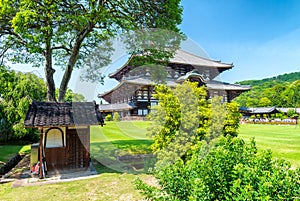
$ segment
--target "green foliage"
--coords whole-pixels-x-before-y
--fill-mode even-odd
[[[241,114],[238,109],[238,104],[235,102],[230,102],[232,103],[227,103],[226,107],[226,111],[227,111],[224,123],[224,127],[222,131],[223,135],[225,136],[229,135],[235,137],[239,134],[238,133],[239,123],[242,115]]]
[[[114,112],[113,117],[113,121],[117,122],[121,121],[121,118],[118,112]]]
[[[153,33],[150,29],[165,29],[176,33],[180,32],[178,26],[182,20],[181,16],[183,8],[180,5],[180,0],[164,1],[143,1],[129,0],[125,1],[113,0],[107,1],[93,0],[72,1],[24,0],[4,0],[0,2],[0,57],[5,57],[9,60],[15,62],[32,64],[35,66],[45,65],[45,72],[47,80],[47,97],[54,99],[55,88],[53,80],[54,67],[57,66],[65,70],[60,86],[59,101],[63,100],[73,69],[83,67],[85,63],[88,67],[81,77],[89,80],[96,81],[103,80],[103,76],[98,70],[111,62],[111,57],[113,49],[112,42],[108,40],[115,36],[137,30],[145,30],[145,34],[134,37],[129,36],[124,40],[129,53],[140,53],[141,51],[152,51],[157,44],[166,44],[163,48],[174,49],[178,45],[180,40],[167,40],[168,34],[160,35],[156,34],[151,38],[148,37]],[[163,54],[156,50],[152,52],[158,60],[162,57],[170,57],[168,53]],[[91,59],[87,59],[88,55],[95,50],[96,54]],[[153,42],[156,41],[153,47],[149,47],[149,41]],[[156,36],[160,36],[158,41]]]
[[[255,86],[262,86],[264,85],[270,87],[274,85],[275,84],[283,83],[287,82],[291,82],[289,83],[296,81],[300,79],[300,72],[295,72],[291,73],[287,73],[282,75],[275,76],[271,78],[267,78],[259,80],[247,80],[239,82],[238,82],[239,84]]]
[[[12,71],[4,67],[0,67],[0,82],[4,84],[2,86],[0,89],[0,104],[2,109],[0,113],[1,113],[1,131],[2,129],[0,140],[24,140],[35,141],[37,137],[35,131],[32,129],[24,129],[24,121],[27,110],[30,103],[34,100],[41,101],[45,99],[46,93],[46,85],[42,79],[33,74],[29,73],[23,73]]]
[[[286,200],[284,199],[292,200],[299,199],[300,193],[300,169],[293,170],[288,162],[281,160],[273,160],[271,151],[266,151],[258,152],[254,140],[247,144],[241,139],[228,136],[214,140],[209,144],[205,143],[199,144],[199,148],[194,151],[191,159],[185,163],[180,159],[174,164],[167,166],[156,174],[160,186],[159,188],[151,187],[138,180],[136,182],[137,188],[151,200]]]
[[[112,115],[110,114],[109,114],[105,116],[105,121],[112,121],[113,119]]]
[[[149,117],[153,123],[151,125],[148,129],[150,131],[150,135],[155,139],[152,148],[153,152],[157,155],[158,161],[157,166],[164,166],[166,164],[171,163],[179,157],[187,157],[191,148],[197,141],[204,139],[210,124],[209,120],[210,111],[208,108],[208,103],[205,99],[206,95],[206,90],[202,87],[198,88],[197,83],[185,82],[181,85],[177,85],[174,89],[161,85],[156,87],[156,94],[155,98],[159,99],[159,105],[150,113]]]
[[[297,73],[292,73],[288,74],[280,75],[276,77],[259,80],[251,80],[240,82],[238,83],[242,84],[251,85],[252,89],[248,92],[242,94],[238,97],[236,99],[239,105],[247,107],[265,107],[269,106],[286,107],[300,107],[300,93],[296,93],[300,90],[300,72],[295,72]]]
[[[82,102],[86,101],[85,97],[81,94],[77,93],[74,93],[71,89],[67,89],[65,97],[64,101],[65,100],[67,102]],[[58,89],[56,89],[56,96],[58,99]]]
[[[291,118],[298,116],[297,115],[296,111],[294,110],[296,109],[289,109],[287,112],[287,116]]]
[[[239,125],[239,121],[241,116],[236,103],[221,103],[221,97],[216,97],[209,101],[206,99],[207,95],[207,90],[203,87],[198,87],[196,82],[186,82],[171,89],[163,84],[156,87],[156,93],[155,98],[159,99],[159,105],[150,113],[149,118],[153,122],[148,129],[150,136],[152,136],[154,140],[152,147],[153,152],[157,157],[156,169],[172,163],[180,157],[184,161],[188,160],[192,153],[192,150],[196,148],[198,142],[205,139],[209,141],[221,135],[237,136],[237,130]]]
[[[258,105],[260,107],[265,107],[272,106],[272,103],[270,99],[266,97],[263,97],[259,100]]]
[[[224,103],[222,103],[222,98],[221,96],[217,96],[211,99],[211,118],[208,136],[207,137],[207,141],[209,141],[220,136],[222,134],[224,127],[225,120],[227,115],[226,104]]]

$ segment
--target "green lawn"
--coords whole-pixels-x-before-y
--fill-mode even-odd
[[[104,127],[96,126],[91,127],[91,156],[95,158],[105,165],[98,169],[101,173],[96,178],[85,180],[63,183],[12,189],[10,183],[6,184],[0,185],[0,200],[91,200],[142,200],[141,195],[136,191],[132,182],[138,172],[131,174],[125,173],[118,168],[115,163],[115,156],[130,153],[148,153],[152,140],[146,136],[146,128],[149,122],[107,122]],[[241,125],[239,137],[241,137],[247,141],[252,137],[255,137],[258,147],[264,149],[272,149],[275,157],[282,157],[292,162],[293,166],[300,166],[300,126],[294,126],[258,125],[252,125]],[[146,180],[152,180],[150,175],[142,174],[137,175]],[[15,149],[15,153],[19,151],[20,147]],[[2,155],[2,150],[0,150],[0,155]],[[4,148],[5,152],[8,151]]]
[[[142,196],[135,188],[132,182],[137,176],[145,180],[152,180],[151,175],[142,174],[139,172],[133,172],[136,174],[129,174],[119,168],[115,163],[115,155],[131,153],[147,153],[150,151],[149,147],[153,141],[146,136],[146,128],[149,122],[106,122],[105,127],[95,126],[91,126],[91,156],[95,158],[101,163],[108,166],[98,167],[97,170],[101,173],[96,178],[85,180],[62,183],[11,189],[11,183],[0,185],[0,200],[67,200],[108,200],[106,201],[115,200],[142,200]]]
[[[258,148],[263,149],[271,149],[274,157],[283,158],[291,162],[293,166],[300,167],[300,126],[290,125],[261,125],[247,124],[245,125],[241,125],[239,131],[239,136],[247,141],[254,137],[257,144]]]
[[[9,159],[10,158],[18,153],[29,153],[30,149],[30,145],[24,145],[26,146],[18,145],[0,145],[0,162],[7,162]]]
[[[125,165],[116,161],[116,157],[125,155],[130,154],[144,154],[151,153],[150,146],[153,142],[150,138],[146,136],[146,129],[149,123],[150,122],[136,121],[126,121],[122,122],[107,122],[105,126],[101,127],[99,126],[95,126],[91,127],[91,157],[95,159],[103,165],[100,169],[98,168],[98,172],[102,172],[113,171],[122,172],[126,171],[121,167]]]
[[[131,174],[104,173],[99,175],[95,178],[84,180],[60,183],[37,186],[15,188],[11,188],[11,183],[4,184],[0,185],[0,200],[7,201],[30,201],[34,200],[57,201],[61,200],[68,201],[75,201],[79,200],[82,201],[89,200],[112,201],[116,200],[121,201],[127,201],[142,200],[142,196],[136,191],[132,182],[136,176]],[[138,175],[144,179],[149,177],[148,175]]]

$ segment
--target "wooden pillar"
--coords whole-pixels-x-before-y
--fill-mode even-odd
[[[39,174],[39,178],[42,179],[43,179],[43,172],[42,168],[43,160],[43,127],[39,127],[40,135],[39,150],[39,160],[40,164],[39,171],[40,169]]]

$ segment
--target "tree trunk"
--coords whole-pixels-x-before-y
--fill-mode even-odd
[[[80,41],[76,41],[74,46],[72,50],[72,53],[70,57],[65,71],[61,82],[59,90],[59,94],[58,98],[59,102],[64,102],[64,100],[65,96],[69,81],[70,81],[72,73],[73,70],[78,56],[81,43],[82,42],[78,43]]]
[[[46,46],[45,57],[45,66],[44,68],[46,80],[47,86],[47,100],[50,101],[56,101],[55,92],[55,83],[53,77],[55,71],[52,67],[52,51],[50,45],[50,41],[48,42],[46,42]]]
[[[78,36],[75,41],[66,69],[60,85],[58,98],[59,102],[64,102],[64,100],[68,84],[71,78],[72,72],[76,63],[79,53],[81,45],[85,37],[91,32],[93,28],[93,24],[89,24]]]

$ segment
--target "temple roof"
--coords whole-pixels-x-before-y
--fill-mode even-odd
[[[224,68],[229,69],[233,67],[233,64],[222,63],[221,61],[217,61],[206,58],[192,54],[183,50],[177,50],[173,58],[170,59],[170,63],[183,64],[185,64],[195,66],[207,67],[220,68]]]
[[[122,93],[128,94],[134,92],[134,91],[139,89],[143,86],[155,86],[155,83],[148,79],[142,78],[135,78],[137,79],[123,80],[115,87],[109,91],[103,93],[98,95],[99,98],[103,98],[105,100],[110,103],[115,94],[116,99],[118,95]],[[224,82],[222,82],[214,80],[210,80],[205,82],[208,89],[211,90],[215,90],[236,91],[247,91],[251,89],[250,86],[241,85],[237,84],[232,84]],[[177,83],[173,80],[166,80],[166,85],[171,87],[175,87],[178,83]]]
[[[230,69],[233,67],[233,64],[222,63],[221,61],[217,61],[206,58],[192,54],[183,50],[177,50],[175,53],[174,57],[169,59],[169,64],[173,64],[186,65],[197,67],[205,67],[214,69],[218,69],[218,72],[222,72],[222,71]],[[135,56],[131,56],[127,62],[120,68],[114,72],[109,75],[110,78],[114,78],[120,81],[120,77],[125,73],[137,67],[131,66],[129,66],[130,60]]]
[[[40,102],[34,101],[29,107],[24,123],[25,127],[56,126],[65,126],[88,125],[99,125],[104,123],[103,119],[95,102],[72,102],[74,103],[67,102],[63,103],[53,102]]]
[[[108,102],[111,103],[111,100],[118,97],[121,93],[124,94],[134,95],[130,93],[134,93],[137,90],[144,86],[155,86],[155,83],[152,81],[148,79],[142,78],[136,78],[134,79],[126,80],[122,80],[119,84],[112,89],[108,91],[98,95],[99,98],[102,98]],[[173,81],[166,81],[166,85],[169,86],[173,87],[178,83],[176,83]]]
[[[132,106],[127,103],[117,103],[115,104],[103,104],[99,106],[100,111],[117,111],[132,110],[133,108]]]
[[[192,78],[198,78],[198,79],[202,81],[200,82],[206,83],[206,81],[203,77],[203,76],[198,73],[197,70],[192,70],[194,71],[191,71],[180,77],[176,80],[176,82],[181,83],[185,81],[186,80],[190,80]]]
[[[243,91],[247,91],[251,89],[251,87],[247,85],[232,84],[224,82],[213,80],[209,80],[211,81],[208,81],[206,85],[209,88],[207,89],[222,90],[226,90]]]

